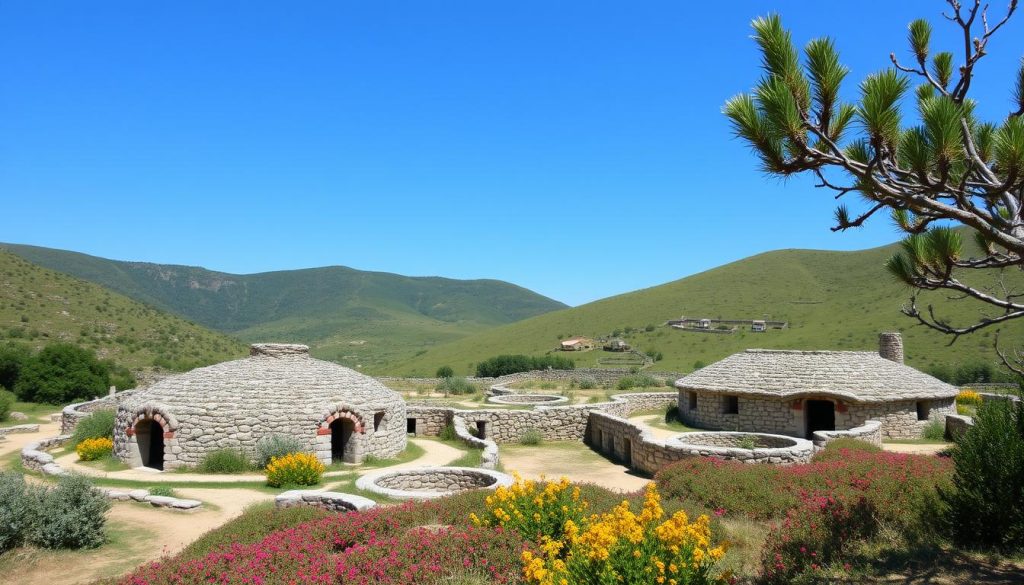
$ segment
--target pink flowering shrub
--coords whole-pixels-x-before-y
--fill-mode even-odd
[[[772,527],[762,552],[760,582],[768,584],[786,584],[803,580],[811,582],[825,582],[850,568],[847,562],[853,545],[875,535],[878,526],[873,517],[874,510],[865,497],[855,497],[849,500],[829,494],[804,495],[800,505],[787,511],[785,517]]]
[[[496,583],[519,583],[520,555],[527,545],[517,535],[498,529],[480,529],[467,526],[444,526],[434,530],[414,527],[433,524],[460,510],[462,506],[457,505],[413,504],[329,516],[275,531],[254,542],[226,542],[213,545],[205,555],[188,554],[145,565],[120,580],[119,585],[186,585],[197,584],[240,585],[366,583],[412,584],[431,583],[452,575],[479,574]]]

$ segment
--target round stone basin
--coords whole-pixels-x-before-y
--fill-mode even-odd
[[[569,401],[568,397],[550,394],[508,394],[506,395],[492,396],[488,398],[488,402],[497,404],[514,405],[549,405],[565,403]]]
[[[398,470],[383,470],[367,474],[359,478],[355,484],[358,488],[387,496],[396,499],[427,499],[436,498],[476,489],[495,489],[499,486],[510,486],[513,482],[513,478],[506,474],[487,469],[460,467],[423,467]]]
[[[673,442],[689,446],[740,449],[780,449],[796,447],[804,440],[780,435],[744,432],[692,432],[679,435],[673,438]]]

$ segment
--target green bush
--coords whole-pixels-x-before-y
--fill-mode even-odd
[[[450,378],[455,375],[453,369],[449,366],[440,366],[437,370],[434,377],[441,378]]]
[[[33,522],[27,540],[32,544],[44,548],[65,549],[94,548],[100,546],[105,540],[105,529],[106,513],[111,505],[105,494],[94,488],[89,480],[82,476],[74,474],[61,476],[56,487],[39,489],[35,493],[36,502]]]
[[[546,369],[565,370],[575,369],[575,364],[573,360],[559,356],[549,355],[537,357],[518,354],[516,355],[501,355],[490,358],[476,365],[476,377],[497,377],[515,373]]]
[[[649,375],[643,374],[634,374],[621,378],[616,386],[616,390],[627,390],[638,387],[643,388],[659,386],[661,385],[657,380]]]
[[[100,438],[113,438],[115,419],[115,412],[112,410],[100,410],[94,412],[77,423],[70,442],[72,447],[76,447],[83,441],[87,439]]]
[[[446,377],[436,386],[436,390],[446,394],[459,395],[473,394],[478,390],[476,386],[462,377]]]
[[[171,487],[163,485],[156,486],[150,487],[148,491],[150,495],[154,496],[173,497],[177,497],[176,493]]]
[[[207,453],[200,462],[196,469],[199,473],[220,474],[225,474],[240,473],[253,470],[253,466],[244,453],[236,449],[228,448],[224,448]]]
[[[539,430],[531,428],[525,431],[520,439],[520,444],[530,446],[539,445],[543,440],[542,434]]]
[[[14,394],[0,386],[0,421],[5,421],[9,416],[16,398]]]
[[[924,428],[922,432],[922,438],[927,440],[938,441],[945,439],[945,427],[943,423],[938,421],[930,421]]]
[[[579,379],[578,384],[579,388],[585,390],[589,389],[593,389],[597,387],[597,381],[592,377],[584,377]]]
[[[18,546],[24,541],[27,531],[31,525],[34,511],[34,501],[22,475],[12,471],[0,471],[0,553]]]
[[[110,384],[109,365],[98,360],[94,352],[71,344],[63,343],[55,343],[47,346],[22,364],[14,390],[19,399],[26,402],[38,402],[54,404],[63,404],[106,394]]]
[[[0,346],[0,386],[9,389],[13,389],[17,381],[20,371],[24,364],[31,356],[31,349],[26,345],[14,343],[7,343]]]
[[[1011,403],[1003,400],[989,400],[980,405],[974,419],[974,425],[958,439],[952,455],[954,470],[952,489],[942,491],[943,499],[948,507],[947,524],[954,541],[965,546],[991,548],[1007,551],[1024,551],[1024,402]]]
[[[306,450],[301,442],[296,438],[289,436],[272,434],[261,438],[256,444],[256,464],[259,469],[265,469],[273,457],[280,457],[292,453],[303,452]]]
[[[441,430],[439,434],[439,439],[446,441],[453,441],[457,439],[457,437],[453,423],[447,423]]]

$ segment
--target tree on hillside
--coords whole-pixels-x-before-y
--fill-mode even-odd
[[[907,234],[900,251],[887,262],[887,270],[914,290],[902,311],[926,326],[952,336],[951,343],[962,335],[1024,317],[1024,294],[1003,281],[1004,274],[1024,268],[1024,58],[1012,82],[1012,107],[999,122],[985,121],[975,116],[976,102],[970,97],[976,65],[987,54],[989,42],[1014,15],[1018,0],[1012,0],[1001,20],[990,19],[979,0],[966,7],[957,0],[947,0],[950,7],[943,15],[956,28],[963,43],[952,52],[931,52],[931,25],[923,19],[909,23],[910,60],[902,60],[890,53],[891,67],[862,81],[857,103],[843,102],[840,89],[847,74],[831,38],[814,39],[805,46],[803,60],[777,15],[759,18],[752,23],[762,56],[763,77],[751,93],[732,97],[723,108],[737,135],[750,144],[767,174],[782,177],[809,172],[839,200],[860,196],[855,210],[843,203],[836,209],[833,232],[857,227],[878,213],[889,213],[898,227]],[[948,290],[957,299],[973,299],[985,307],[980,316],[971,323],[954,324],[937,315],[932,306],[918,307],[921,291]],[[1024,354],[1015,349],[1010,356],[1000,348],[997,333],[996,350],[1007,366],[1024,375]],[[966,246],[959,226],[968,226],[977,244],[977,253]],[[905,118],[903,100],[912,91],[917,114]],[[978,285],[980,275],[995,275],[995,285]]]
[[[14,388],[23,364],[31,357],[31,350],[27,345],[12,343],[0,345],[0,387]]]
[[[110,381],[108,365],[98,360],[93,352],[70,344],[58,343],[49,345],[23,363],[14,391],[20,400],[28,402],[40,402],[54,404],[62,404],[103,395],[107,392]]]

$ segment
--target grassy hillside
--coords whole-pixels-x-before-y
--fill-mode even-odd
[[[994,360],[992,332],[977,333],[948,346],[950,338],[924,328],[898,311],[908,298],[908,291],[884,271],[883,262],[896,250],[893,246],[854,252],[788,250],[765,253],[663,285],[536,317],[441,346],[391,368],[398,374],[428,374],[446,363],[462,373],[470,373],[477,361],[502,353],[543,354],[556,346],[560,336],[605,336],[617,329],[635,328],[640,331],[624,335],[637,349],[660,351],[665,357],[653,369],[667,371],[691,371],[698,362],[709,363],[746,348],[837,349],[876,349],[878,331],[902,330],[908,363],[923,369],[939,364]],[[760,333],[710,334],[674,330],[663,323],[681,315],[731,319],[768,319],[789,321],[791,328]],[[981,307],[969,301],[946,302],[943,295],[930,295],[919,306],[934,302],[939,315],[948,316],[954,323],[967,321],[978,314]],[[593,365],[612,354],[600,350],[568,354],[580,365]],[[1003,341],[1024,340],[1024,321],[1003,327]],[[1024,287],[1024,278],[1018,273],[1007,276],[1019,293]],[[650,323],[656,326],[652,332],[643,331]]]
[[[181,369],[207,364],[245,355],[244,346],[236,340],[145,305],[91,283],[35,265],[13,254],[0,250],[0,341],[17,341],[40,347],[52,341],[67,341],[95,350],[102,359],[112,359],[120,365],[137,370],[153,366],[156,362]]]
[[[102,285],[114,291],[246,341],[274,341],[310,343],[315,355],[362,367],[378,369],[395,360],[410,358],[425,348],[458,339],[494,327],[566,307],[561,303],[506,282],[491,280],[457,280],[434,277],[415,277],[334,267],[240,275],[227,274],[194,267],[108,260],[78,253],[31,246],[0,244],[4,248],[34,263]]]

